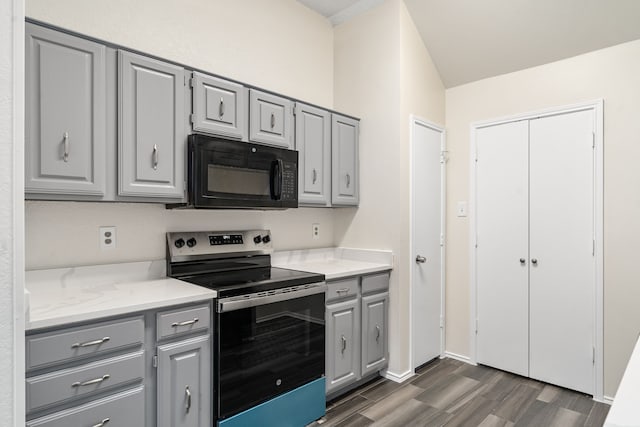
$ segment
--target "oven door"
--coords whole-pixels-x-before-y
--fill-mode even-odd
[[[297,207],[297,165],[298,155],[296,151],[216,138],[196,134],[189,137],[189,196],[191,204],[196,207],[255,208],[278,208]]]
[[[216,374],[218,419],[226,418],[324,376],[325,368],[325,284],[319,284],[300,292],[295,291],[255,299],[226,303],[219,299],[216,327],[217,333],[217,365]]]

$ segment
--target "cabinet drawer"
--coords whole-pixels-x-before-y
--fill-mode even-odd
[[[74,368],[62,370],[26,379],[26,408],[28,412],[70,399],[95,393],[120,385],[141,380],[144,376],[144,350],[134,353],[94,362]]]
[[[389,287],[389,273],[385,271],[385,273],[367,276],[362,277],[362,295],[375,292],[380,292],[387,291]]]
[[[176,310],[162,312],[157,314],[157,340],[178,337],[190,333],[198,331],[205,331],[209,329],[210,325],[210,309],[208,305],[195,307],[183,308]]]
[[[99,354],[112,350],[142,344],[144,337],[144,322],[142,317],[119,321],[115,323],[105,323],[70,329],[50,333],[38,334],[26,337],[26,366],[27,370]]]
[[[328,287],[326,299],[327,302],[334,300],[349,298],[355,298],[358,294],[358,277],[354,277],[349,279],[329,282],[327,283]]]
[[[144,387],[139,387],[134,389],[86,404],[27,422],[26,427],[68,427],[72,426],[115,427],[145,426],[145,412]]]
[[[288,99],[254,90],[250,90],[250,140],[278,146],[291,149],[293,145],[293,103]]]

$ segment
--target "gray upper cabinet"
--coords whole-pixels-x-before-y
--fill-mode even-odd
[[[87,196],[104,196],[106,187],[105,167],[106,117],[106,47],[93,42],[27,23],[25,44],[26,54],[26,72],[25,193],[80,195]]]
[[[299,203],[304,204],[330,206],[331,180],[331,116],[329,112],[300,103],[295,104],[295,147],[299,154]]]
[[[285,98],[265,93],[251,88],[250,93],[250,133],[249,138],[251,141],[268,144],[290,149],[293,149],[293,102]]]
[[[211,393],[211,369],[212,361],[210,353],[211,344],[210,335],[206,335],[172,344],[163,345],[158,347],[158,378],[157,393],[158,427],[195,427],[211,425],[212,398]]]
[[[118,167],[119,173],[118,194],[124,196],[184,198],[184,171],[186,144],[184,92],[185,81],[184,68],[125,51],[118,51],[118,114]]]
[[[248,91],[244,86],[197,72],[193,72],[191,83],[193,90],[193,114],[191,118],[193,130],[246,141],[248,134],[248,124],[247,120],[248,108],[247,103]]]
[[[361,371],[363,377],[369,373],[378,371],[386,366],[388,354],[387,326],[388,322],[387,318],[388,314],[388,292],[385,292],[362,297],[362,362]]]
[[[359,149],[359,121],[357,120],[335,114],[332,117],[332,204],[336,206],[345,205],[358,205],[359,201],[359,161],[358,157]]]

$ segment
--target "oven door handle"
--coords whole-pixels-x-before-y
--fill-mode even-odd
[[[217,313],[222,313],[247,308],[303,297],[326,292],[327,286],[325,282],[319,282],[299,290],[279,293],[253,298],[239,299],[235,297],[219,299],[216,306]]]

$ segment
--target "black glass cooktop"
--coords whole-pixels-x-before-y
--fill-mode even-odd
[[[218,291],[218,298],[222,298],[270,290],[299,285],[321,282],[325,280],[325,276],[321,274],[299,271],[267,266],[268,267],[260,267],[201,274],[183,276],[178,278],[185,281],[212,289]]]

